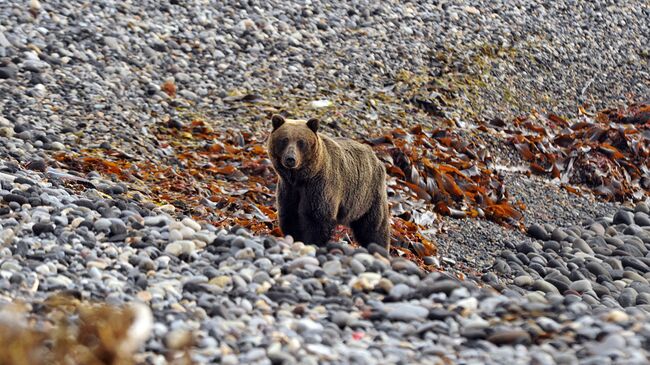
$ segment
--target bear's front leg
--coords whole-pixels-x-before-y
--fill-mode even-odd
[[[319,246],[324,246],[330,239],[336,227],[336,222],[332,219],[322,218],[311,218],[311,217],[305,220],[304,233],[304,243]]]
[[[288,185],[280,180],[277,187],[277,193],[278,215],[280,228],[284,236],[291,235],[296,241],[304,241],[304,236],[303,231],[301,228],[301,222],[299,212],[299,194],[292,192]]]
[[[324,246],[330,239],[337,224],[336,219],[336,215],[334,211],[334,205],[331,199],[322,194],[323,189],[313,189],[310,195],[305,196],[300,205],[300,210],[301,222],[304,234],[304,243],[320,246]]]

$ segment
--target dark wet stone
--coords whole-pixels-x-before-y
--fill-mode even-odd
[[[624,307],[629,307],[635,305],[636,303],[638,293],[633,289],[628,287],[623,289],[618,299],[619,303]]]
[[[13,66],[3,66],[5,67],[0,67],[0,79],[15,79],[17,76],[18,72],[18,68]]]
[[[595,293],[600,297],[602,297],[606,295],[611,295],[611,293],[610,289],[606,287],[606,286],[599,283],[592,283],[592,286]]]
[[[634,215],[632,212],[624,210],[620,210],[614,215],[613,219],[613,223],[616,224],[624,224],[629,225],[633,223],[634,221]]]
[[[522,253],[517,253],[516,255],[520,262],[525,265],[529,265],[530,264],[530,260],[526,254]]]
[[[434,308],[430,310],[428,315],[428,319],[433,320],[445,320],[446,318],[455,316],[455,313],[447,310],[443,308]]]
[[[552,241],[548,241],[544,242],[543,247],[544,250],[550,250],[554,251],[558,253],[561,251],[561,246],[559,242],[551,240]]]
[[[369,254],[373,254],[377,253],[382,256],[386,257],[390,257],[386,248],[374,243],[371,243],[368,247],[367,249]]]
[[[11,193],[4,196],[3,195],[3,200],[8,203],[13,202],[20,204],[18,205],[23,205],[28,203],[28,199],[21,195]]]
[[[547,293],[555,293],[559,294],[559,290],[552,284],[547,281],[542,279],[539,279],[534,281],[533,287],[535,290],[539,290],[544,292]]]
[[[545,267],[538,263],[530,263],[529,268],[537,272],[540,276],[544,276],[547,274],[546,269]]]
[[[620,238],[616,237],[604,237],[606,243],[612,245],[616,247],[620,247],[624,245],[624,243]]]
[[[435,293],[443,292],[448,295],[454,290],[461,287],[461,282],[449,279],[444,279],[431,283],[428,280],[422,281],[412,296],[418,298],[427,297],[432,294]]]
[[[535,253],[537,252],[533,246],[530,243],[526,242],[525,242],[518,245],[517,246],[517,251],[522,254]]]
[[[600,263],[593,261],[586,264],[585,267],[588,270],[596,276],[602,275],[610,279],[611,281],[611,277],[607,269],[600,264]]]
[[[513,345],[520,344],[527,345],[531,343],[531,337],[528,332],[520,329],[507,329],[505,330],[497,331],[488,337],[487,340],[499,346],[504,345]]]
[[[549,283],[556,287],[559,291],[560,293],[564,293],[565,291],[569,289],[569,286],[563,281],[557,278],[546,278],[545,280]]]
[[[559,228],[557,228],[553,230],[551,234],[551,239],[556,240],[554,241],[560,242],[564,240],[568,237],[568,234],[561,229]]]
[[[573,243],[573,247],[581,251],[590,255],[591,255],[595,254],[593,250],[586,241],[580,238],[576,239],[575,239]]]
[[[551,238],[551,236],[546,230],[544,227],[538,224],[531,224],[533,225],[529,226],[527,231],[529,235],[533,237],[534,238],[545,241]]]
[[[625,257],[621,257],[621,262],[624,267],[629,268],[627,267],[632,268],[641,272],[642,273],[647,273],[650,269],[647,265],[640,260],[636,258],[627,256],[623,256]]]
[[[636,305],[639,305],[650,304],[650,294],[648,293],[639,293],[636,299]]]
[[[54,226],[53,224],[48,222],[46,223],[38,222],[40,223],[36,223],[32,226],[32,230],[34,234],[34,235],[38,236],[43,233],[49,233],[54,232]]]
[[[487,337],[487,329],[483,328],[471,328],[467,329],[462,329],[460,335],[465,338],[469,340],[474,340],[483,339]]]
[[[83,207],[93,210],[97,209],[96,208],[96,204],[90,200],[86,199],[81,199],[73,201],[73,204]]]

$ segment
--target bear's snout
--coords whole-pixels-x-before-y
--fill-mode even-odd
[[[295,153],[295,149],[290,147],[286,152],[283,158],[283,164],[286,168],[291,169],[296,168],[298,164],[297,154]]]
[[[296,161],[294,157],[286,157],[284,163],[286,167],[291,168],[295,167],[296,163]]]

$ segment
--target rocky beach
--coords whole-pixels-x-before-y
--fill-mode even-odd
[[[0,358],[8,364],[78,363],[93,364],[650,364],[650,7],[646,2],[408,1],[89,1],[0,1]],[[297,118],[319,117],[324,134],[353,138],[371,145],[387,166],[394,239],[390,253],[380,246],[359,247],[343,229],[323,248],[279,236],[273,204],[276,179],[263,146],[275,113]]]

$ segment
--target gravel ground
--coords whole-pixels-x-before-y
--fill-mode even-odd
[[[170,158],[149,130],[158,123],[185,123],[200,115],[214,127],[254,132],[267,129],[265,115],[282,110],[297,116],[319,116],[329,123],[331,133],[362,137],[388,127],[421,123],[429,126],[454,125],[463,129],[482,119],[508,118],[536,107],[571,117],[581,102],[591,109],[645,99],[649,94],[650,10],[646,2],[615,3],[562,1],[538,5],[522,1],[472,3],[360,2],[198,1],[87,2],[58,1],[0,2],[0,196],[0,273],[1,301],[34,303],[61,289],[75,291],[83,298],[118,304],[137,300],[149,304],[156,321],[139,361],[162,365],[169,344],[188,333],[198,344],[190,353],[196,362],[231,364],[397,363],[647,364],[650,293],[648,205],[616,205],[570,194],[541,179],[504,171],[509,191],[527,205],[528,235],[484,221],[442,219],[445,230],[436,240],[451,272],[425,273],[409,261],[342,245],[318,248],[289,240],[254,237],[242,230],[226,231],[181,216],[170,207],[147,203],[128,185],[95,173],[83,175],[58,169],[53,154],[110,148],[138,159],[161,161]],[[518,166],[510,149],[490,142],[485,145],[504,167]],[[494,142],[488,134],[471,137]]]

